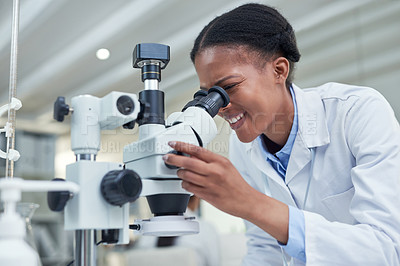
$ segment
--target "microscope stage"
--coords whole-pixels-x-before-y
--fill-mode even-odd
[[[149,219],[139,220],[135,220],[135,224],[139,225],[139,228],[137,232],[143,235],[158,236],[178,236],[192,234],[197,234],[199,231],[199,225],[195,218],[196,217],[186,217],[182,215],[173,215],[169,216],[157,216]]]

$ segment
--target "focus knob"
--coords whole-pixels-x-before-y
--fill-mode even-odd
[[[183,156],[184,154],[182,152],[174,150],[171,151],[166,154],[172,154],[179,155]],[[167,168],[172,169],[179,169],[179,167],[177,167],[177,166],[165,163],[164,163]]]
[[[71,195],[69,191],[51,191],[47,193],[47,200],[50,210],[57,212],[63,211],[65,207],[68,200],[70,199]],[[56,178],[51,181],[60,181],[62,182],[66,180],[60,178]]]
[[[103,178],[101,184],[101,192],[105,200],[112,205],[121,206],[126,203],[135,201],[139,197],[142,190],[142,183],[140,178],[138,174],[131,170],[126,169],[124,170],[116,170],[108,172]]]
[[[68,115],[69,111],[69,107],[65,102],[65,97],[59,96],[55,102],[54,104],[53,117],[56,120],[60,122],[61,122],[64,120],[64,116]]]

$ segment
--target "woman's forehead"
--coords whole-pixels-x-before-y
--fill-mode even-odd
[[[199,75],[204,74],[210,75],[210,72],[224,72],[232,70],[236,68],[251,67],[256,69],[262,72],[267,64],[273,61],[271,57],[265,55],[253,50],[250,50],[245,47],[237,47],[235,48],[231,46],[219,46],[215,47],[210,47],[203,50],[196,56],[195,65],[196,70]]]
[[[195,58],[195,67],[208,66],[217,64],[242,65],[252,64],[258,68],[263,66],[272,59],[264,53],[256,50],[244,45],[219,45],[201,49]]]

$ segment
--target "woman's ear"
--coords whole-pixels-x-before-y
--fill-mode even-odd
[[[273,65],[276,81],[278,83],[286,84],[285,83],[287,78],[289,74],[289,61],[284,57],[278,57],[273,61]]]

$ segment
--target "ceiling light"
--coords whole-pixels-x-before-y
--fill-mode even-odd
[[[98,50],[97,49],[96,56],[99,60],[106,60],[108,59],[110,55],[110,51],[108,49],[102,48]]]

